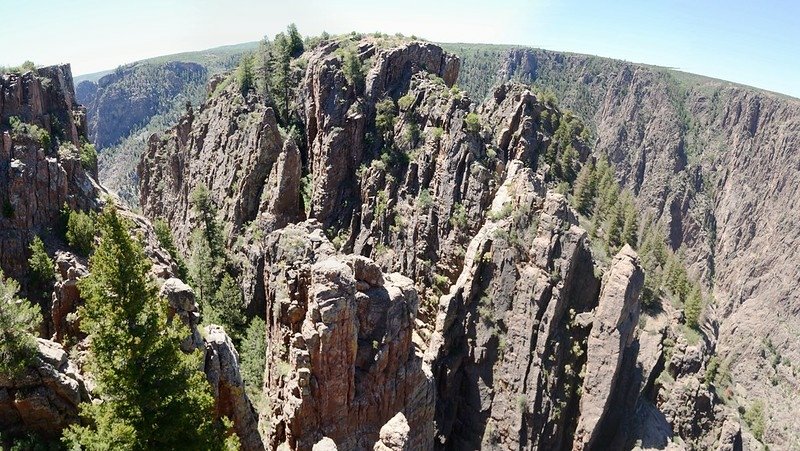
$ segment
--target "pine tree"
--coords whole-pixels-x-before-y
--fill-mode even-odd
[[[31,256],[28,261],[31,277],[32,284],[39,293],[43,295],[52,287],[52,283],[55,277],[54,264],[45,250],[43,242],[37,235],[33,240],[30,246]]]
[[[638,222],[637,213],[633,201],[629,192],[626,192],[623,203],[623,225],[621,237],[621,242],[629,244],[631,247],[636,248],[638,241]]]
[[[86,301],[80,312],[82,329],[89,334],[91,341],[89,368],[103,402],[98,404],[86,403],[81,406],[81,413],[86,421],[81,425],[72,425],[64,434],[64,442],[73,448],[94,449],[225,449],[223,425],[214,419],[214,402],[204,374],[198,370],[202,355],[199,350],[192,354],[183,354],[178,345],[188,332],[179,321],[168,321],[166,302],[159,297],[147,274],[151,265],[138,241],[132,237],[128,225],[110,205],[100,217],[101,240],[90,260],[90,274],[80,282],[81,292]]]
[[[280,118],[287,124],[289,117],[290,81],[291,45],[290,40],[284,33],[280,33],[274,38],[270,60],[272,64],[270,82],[270,90],[274,97],[277,111]]]
[[[622,245],[622,230],[624,225],[622,207],[617,203],[611,210],[608,216],[605,229],[606,235],[606,243],[609,253],[615,253]]]
[[[686,323],[686,325],[693,329],[698,329],[699,325],[699,320],[702,314],[703,306],[703,302],[701,290],[699,284],[695,284],[693,289],[686,299],[684,307],[684,312]]]
[[[34,335],[41,322],[41,314],[38,307],[28,301],[15,298],[20,286],[14,280],[6,278],[0,270],[0,376],[13,377],[19,375],[35,358],[38,348]]]
[[[289,47],[289,53],[290,57],[295,58],[299,56],[303,53],[304,49],[304,45],[302,37],[298,31],[296,25],[293,23],[287,27],[287,32]]]
[[[587,162],[582,168],[576,180],[574,189],[573,202],[575,208],[584,215],[590,215],[595,195],[595,178],[594,165]]]
[[[255,88],[255,82],[253,66],[253,57],[249,55],[243,57],[237,69],[237,80],[240,91],[242,95],[246,95],[251,89]]]
[[[241,289],[232,276],[226,272],[222,276],[221,283],[215,293],[211,307],[208,311],[206,316],[207,322],[223,326],[228,335],[237,342],[240,340],[243,335],[247,319],[242,310],[243,300]]]
[[[561,156],[560,167],[563,179],[571,183],[575,180],[576,175],[575,170],[575,166],[578,160],[579,156],[577,152],[573,146],[569,143],[564,150]]]
[[[241,345],[241,367],[242,377],[245,383],[245,389],[248,396],[255,407],[259,410],[261,402],[264,371],[266,364],[266,325],[263,319],[259,317],[254,317],[247,329]]]

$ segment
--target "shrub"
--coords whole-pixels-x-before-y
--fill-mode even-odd
[[[394,126],[396,113],[396,106],[391,98],[386,98],[376,104],[376,119],[375,121],[376,127],[380,135],[382,135],[388,131],[392,130]]]
[[[33,124],[29,124],[21,121],[18,117],[14,116],[9,118],[9,123],[11,127],[11,135],[14,140],[19,140],[27,138],[39,143],[43,148],[49,148],[51,140],[49,133],[45,130],[38,126]]]
[[[16,298],[19,286],[14,280],[8,279],[0,272],[0,374],[15,376],[22,372],[35,357],[38,349],[33,333],[37,330],[41,319],[41,315],[37,307],[27,301]]]
[[[456,203],[453,209],[453,213],[450,219],[450,224],[454,227],[462,228],[466,227],[467,223],[467,219],[465,207],[460,203]]]
[[[31,256],[28,261],[33,283],[41,288],[47,285],[54,280],[55,275],[54,264],[45,250],[43,241],[36,235],[30,246]]]
[[[341,49],[342,67],[343,73],[347,81],[357,89],[363,85],[365,77],[364,66],[353,45]]]
[[[469,113],[465,119],[465,126],[468,132],[475,133],[480,132],[481,128],[480,120],[479,116],[475,113]]]
[[[433,199],[428,189],[424,189],[420,191],[418,199],[418,204],[422,211],[426,211],[430,209],[433,204]]]
[[[95,146],[92,143],[84,142],[80,149],[80,157],[81,165],[84,169],[89,170],[94,170],[97,166],[97,154]]]
[[[95,216],[94,212],[86,213],[79,211],[70,210],[68,215],[66,237],[68,244],[83,255],[88,255],[92,249],[96,232]]]
[[[759,441],[763,441],[763,435],[765,430],[764,405],[763,401],[756,399],[746,411],[744,415],[744,419],[753,434]]]
[[[416,98],[413,94],[409,93],[402,97],[398,101],[398,105],[401,111],[406,111],[410,109],[416,99]]]

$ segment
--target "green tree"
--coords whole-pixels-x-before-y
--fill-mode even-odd
[[[151,265],[138,241],[131,236],[130,225],[109,205],[100,217],[101,240],[90,260],[90,274],[80,282],[81,292],[86,301],[80,312],[82,329],[92,338],[88,364],[103,403],[82,403],[80,412],[86,421],[81,425],[74,425],[64,432],[63,440],[69,447],[93,450],[121,449],[130,450],[159,449],[225,449],[224,431],[221,422],[213,420],[214,401],[204,374],[198,370],[202,355],[200,350],[188,355],[180,351],[179,344],[189,331],[180,321],[168,321],[167,303],[157,295],[157,291],[147,275]]]
[[[613,207],[608,215],[605,228],[606,238],[606,244],[611,254],[615,252],[622,246],[622,233],[624,224],[622,207],[618,204]]]
[[[578,161],[579,156],[574,147],[571,144],[566,146],[561,156],[560,164],[561,174],[563,179],[570,183],[574,181],[576,176],[575,167]]]
[[[242,310],[243,304],[243,296],[240,287],[229,273],[224,272],[219,287],[215,292],[212,300],[206,315],[207,322],[223,326],[228,335],[237,342],[242,338],[247,319]]]
[[[34,361],[38,350],[37,344],[34,336],[41,322],[41,314],[38,307],[27,301],[15,298],[20,286],[13,280],[6,278],[0,270],[0,375],[13,377],[18,375],[30,364]]]
[[[241,344],[241,367],[242,377],[244,381],[246,393],[256,409],[260,409],[263,395],[262,388],[265,367],[266,365],[266,325],[263,319],[259,317],[254,317],[250,323]]]
[[[296,58],[302,54],[304,50],[304,44],[303,39],[297,29],[296,25],[293,23],[287,27],[287,32],[289,48],[289,54],[292,58]]]
[[[703,310],[703,302],[702,293],[699,284],[695,284],[693,289],[686,299],[684,307],[684,313],[687,326],[693,329],[698,329],[699,325],[699,321]]]
[[[589,215],[593,206],[596,188],[595,186],[594,167],[593,163],[585,163],[582,168],[576,179],[573,198],[573,206],[580,212],[585,215]]]
[[[68,243],[77,251],[84,255],[88,255],[92,249],[96,233],[95,214],[92,212],[87,213],[80,211],[70,210],[68,214],[66,238]]]
[[[81,166],[86,170],[92,171],[96,170],[97,166],[97,154],[95,146],[92,143],[84,142],[81,146],[79,153],[81,162]]]
[[[364,72],[363,64],[355,48],[349,47],[343,50],[342,63],[342,68],[344,75],[348,82],[354,86],[357,91],[363,88],[365,75]]]
[[[239,89],[242,95],[246,95],[250,90],[255,88],[255,82],[253,65],[254,65],[252,56],[248,55],[243,57],[237,69],[237,81]]]
[[[475,113],[468,113],[465,119],[465,126],[467,131],[471,133],[476,133],[480,132],[481,128],[480,117]]]
[[[638,243],[638,215],[631,196],[627,190],[624,198],[622,210],[623,220],[623,224],[621,238],[621,242],[629,244],[631,247],[636,248]]]
[[[33,240],[30,246],[31,256],[28,261],[31,277],[31,281],[36,288],[43,292],[50,288],[55,277],[54,264],[52,260],[48,255],[44,247],[43,242],[37,235]]]

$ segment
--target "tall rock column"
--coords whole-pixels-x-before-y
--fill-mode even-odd
[[[626,407],[631,407],[625,396],[623,379],[632,375],[639,344],[635,335],[640,309],[640,295],[644,280],[644,273],[639,264],[638,256],[630,246],[626,245],[614,258],[604,280],[587,345],[587,359],[583,384],[583,392],[580,403],[580,412],[573,450],[596,449],[607,445],[613,439]]]

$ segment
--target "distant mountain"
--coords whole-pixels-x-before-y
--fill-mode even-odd
[[[105,185],[131,204],[138,204],[136,165],[149,135],[173,125],[187,104],[197,105],[205,99],[205,87],[210,76],[230,69],[236,65],[243,54],[258,46],[255,42],[158,57],[122,66],[116,69],[76,77],[76,100],[87,108],[89,136],[99,151],[100,178]]]

